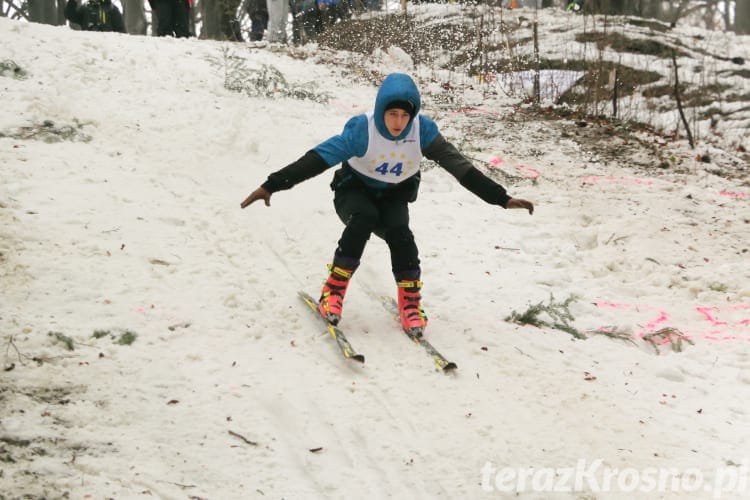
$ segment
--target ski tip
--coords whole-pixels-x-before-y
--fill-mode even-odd
[[[452,372],[452,371],[457,369],[458,368],[456,364],[454,362],[450,362],[447,364],[442,368],[443,372]]]
[[[365,362],[365,358],[364,355],[360,354],[355,354],[349,357],[349,358],[358,362],[363,363]]]

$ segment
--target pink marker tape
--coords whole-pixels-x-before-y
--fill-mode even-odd
[[[723,326],[729,324],[725,321],[716,319],[712,313],[712,311],[718,311],[718,308],[714,307],[696,307],[695,310],[714,326]]]
[[[710,328],[706,330],[691,331],[689,335],[683,331],[683,338],[700,338],[707,341],[718,342],[738,341],[750,343],[750,331],[746,330],[750,325],[750,318],[737,318],[737,312],[750,311],[750,304],[737,304],[724,306],[697,306],[693,309],[706,321],[710,323]],[[652,306],[637,304],[621,303],[602,300],[594,302],[595,307],[624,311],[625,310],[645,311],[658,309]],[[660,309],[657,316],[643,325],[636,335],[642,337],[654,332],[664,323],[672,320],[668,312]],[[722,315],[734,313],[734,317],[728,320],[722,319]],[[609,327],[601,326],[598,331],[605,330]],[[659,341],[664,344],[669,343],[669,339]]]
[[[526,178],[530,178],[535,179],[541,176],[541,173],[536,169],[532,167],[524,165],[516,165],[515,168],[520,171]],[[488,160],[489,165],[494,168],[499,168],[505,161],[501,158],[497,157],[493,157]]]
[[[598,301],[594,303],[598,307],[602,308],[604,307],[616,309],[626,309],[634,307],[630,304],[621,303],[617,303],[606,301]]]
[[[669,320],[669,315],[664,311],[660,311],[658,317],[653,320],[645,324],[646,329],[650,331],[654,331],[658,325],[665,322]]]
[[[503,160],[501,158],[497,157],[493,157],[487,162],[493,167],[499,167],[503,162]]]
[[[745,198],[749,196],[748,193],[744,192],[740,192],[726,191],[724,190],[720,192],[720,195],[725,196],[732,198]]]
[[[534,179],[539,177],[542,175],[539,171],[532,167],[521,165],[516,166],[516,168],[521,171],[526,173],[525,177]]]
[[[596,306],[601,308],[624,309],[647,310],[655,309],[653,307],[645,305],[634,304],[622,303],[617,303],[606,301],[599,301],[594,303]]]

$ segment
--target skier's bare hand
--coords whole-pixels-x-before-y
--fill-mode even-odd
[[[533,214],[534,209],[534,205],[530,202],[526,200],[522,199],[515,198],[511,198],[508,202],[506,206],[507,209],[524,209],[528,210],[529,214]]]
[[[241,204],[241,208],[243,209],[256,201],[261,199],[264,200],[266,206],[270,206],[271,193],[265,189],[260,187],[252,192]]]

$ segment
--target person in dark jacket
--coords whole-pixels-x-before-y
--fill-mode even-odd
[[[267,7],[266,0],[249,0],[248,3],[247,9],[251,22],[250,41],[262,41],[264,33],[267,28],[269,19],[269,15]]]
[[[126,31],[122,14],[118,8],[109,0],[90,0],[86,3],[79,6],[75,0],[69,0],[66,5],[64,12],[65,18],[72,23],[80,26],[82,30],[91,31],[108,31],[125,33]]]
[[[327,280],[322,289],[318,309],[322,316],[334,325],[341,319],[344,296],[351,277],[357,268],[368,240],[373,233],[385,240],[390,250],[392,271],[397,284],[399,312],[402,327],[408,334],[418,336],[423,333],[427,320],[421,305],[421,272],[417,246],[409,224],[408,203],[416,201],[420,178],[420,161],[423,156],[434,161],[455,177],[463,186],[486,202],[510,209],[525,209],[532,215],[534,207],[531,202],[509,196],[504,188],[486,176],[441,135],[435,122],[420,112],[421,98],[415,82],[406,74],[394,73],[387,76],[378,91],[373,112],[352,117],[346,124],[342,133],[323,142],[289,165],[269,175],[267,180],[241,203],[241,209],[261,199],[269,206],[272,193],[288,189],[338,164],[331,186],[334,192],[334,206],[345,227],[334,253]]]
[[[148,0],[156,19],[156,24],[153,28],[157,36],[173,36],[177,38],[185,38],[193,36],[190,30],[189,18],[190,10],[192,6],[192,0]]]
[[[315,40],[317,36],[316,29],[317,31],[319,13],[316,2],[316,0],[289,0],[289,9],[292,16],[292,40],[295,45],[303,45]]]

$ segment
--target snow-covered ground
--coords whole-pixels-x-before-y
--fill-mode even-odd
[[[0,496],[34,498],[514,498],[746,498],[750,493],[750,216],[747,171],[719,177],[685,145],[669,143],[681,160],[679,169],[634,169],[596,157],[574,138],[575,124],[523,119],[510,102],[480,102],[471,110],[424,104],[446,135],[517,196],[536,203],[535,215],[485,205],[442,170],[426,164],[419,199],[412,205],[412,226],[421,249],[428,340],[459,366],[453,374],[438,373],[421,348],[409,342],[372,296],[395,293],[386,244],[373,237],[349,291],[341,327],[367,359],[363,366],[346,360],[297,297],[298,289],[317,294],[342,227],[333,210],[328,173],[274,196],[270,208],[257,204],[241,211],[238,203],[270,174],[340,130],[350,116],[370,109],[377,89],[340,66],[320,64],[273,47],[228,46],[246,68],[276,67],[291,84],[313,83],[333,96],[328,103],[288,98],[258,98],[225,89],[223,62],[227,44],[76,31],[0,19],[1,56],[24,70],[25,78],[0,75],[0,342],[5,369],[0,378]],[[524,326],[505,320],[535,304],[569,300],[573,326],[588,337],[581,341],[556,328]],[[411,70],[424,89],[439,90],[433,71]],[[383,64],[380,75],[399,69]]]

